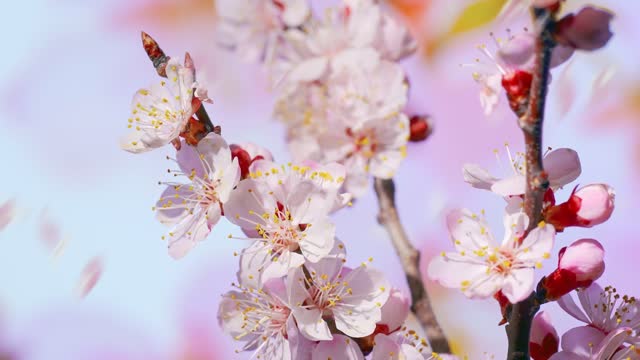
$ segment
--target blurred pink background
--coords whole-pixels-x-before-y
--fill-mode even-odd
[[[5,19],[0,25],[4,55],[0,59],[0,155],[3,165],[0,205],[15,198],[12,220],[0,232],[0,352],[18,359],[154,359],[193,360],[250,358],[248,354],[235,354],[238,344],[221,333],[215,320],[219,299],[235,279],[236,263],[232,253],[246,244],[225,238],[233,228],[225,223],[182,261],[171,260],[160,237],[164,229],[149,210],[162,190],[156,183],[164,177],[168,150],[135,156],[118,149],[118,137],[125,133],[131,95],[157,77],[140,44],[140,29],[153,35],[168,54],[178,56],[189,50],[201,74],[206,74],[214,102],[207,110],[230,142],[252,141],[270,148],[279,161],[288,161],[283,127],[270,118],[275,95],[269,92],[266,73],[258,65],[241,63],[236,56],[216,47],[214,0],[30,0],[5,3]],[[449,246],[443,217],[450,208],[485,209],[498,239],[502,236],[501,221],[503,202],[493,194],[473,190],[462,181],[461,167],[465,162],[481,163],[496,173],[506,173],[506,167],[498,163],[493,152],[508,142],[512,150],[522,150],[520,134],[504,99],[498,111],[488,118],[483,115],[470,71],[459,66],[478,57],[476,45],[490,42],[489,32],[503,34],[506,28],[518,29],[526,24],[495,21],[474,31],[455,37],[442,37],[464,7],[473,0],[394,0],[392,6],[408,21],[424,47],[404,64],[412,85],[409,111],[432,114],[436,133],[425,143],[410,145],[409,156],[397,176],[398,201],[403,221],[416,245],[423,250],[423,271],[430,257]],[[625,0],[593,0],[618,14],[613,24],[614,38],[606,48],[593,54],[577,54],[569,63],[554,71],[545,129],[545,146],[570,147],[579,151],[584,169],[578,183],[607,182],[617,190],[617,208],[610,221],[593,229],[569,230],[558,236],[558,248],[584,236],[599,239],[607,249],[607,270],[601,282],[615,285],[619,292],[639,296],[636,201],[640,201],[640,117],[639,26],[632,14],[640,12],[640,2]],[[440,318],[460,353],[477,360],[485,351],[501,358],[506,354],[506,340],[495,301],[470,301],[458,293],[429,283]],[[402,272],[384,231],[375,222],[376,202],[372,193],[335,218],[338,235],[347,245],[352,262],[372,256],[394,283],[406,290]],[[84,299],[77,296],[77,287],[87,263],[97,257],[104,268],[94,288]],[[576,324],[553,303],[545,307],[562,330]],[[567,11],[587,4],[581,0],[567,0]],[[544,269],[553,270],[553,259]]]

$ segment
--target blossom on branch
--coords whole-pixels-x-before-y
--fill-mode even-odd
[[[328,255],[334,247],[335,226],[328,217],[337,200],[339,186],[344,180],[344,168],[339,165],[323,167],[318,171],[306,166],[292,165],[281,166],[266,160],[259,160],[251,164],[249,178],[240,182],[225,205],[225,214],[231,222],[241,227],[253,243],[241,253],[239,277],[246,282],[263,282],[269,279],[285,276],[290,269],[296,268],[307,262],[316,262]]]
[[[218,27],[218,41],[223,46],[235,50],[244,61],[253,62],[259,61],[269,64],[277,57],[280,49],[284,44],[283,36],[288,28],[295,28],[300,26],[310,17],[310,7],[307,0],[228,0],[217,2],[217,8],[221,20]]]
[[[322,259],[316,263],[307,264],[307,274],[300,266],[289,273],[287,280],[288,294],[293,313],[299,328],[303,335],[312,340],[331,340],[333,336],[327,320],[329,318],[336,328],[346,335],[352,337],[364,337],[374,332],[377,323],[381,318],[381,308],[388,298],[390,287],[383,274],[364,263],[353,270],[343,266],[343,259],[332,257]]]
[[[183,143],[175,161],[180,169],[168,170],[173,176],[186,178],[189,182],[160,182],[167,186],[154,208],[156,212],[158,220],[173,227],[166,237],[169,242],[169,254],[175,258],[180,258],[187,254],[198,242],[206,238],[212,227],[216,225],[221,217],[223,204],[227,202],[232,190],[237,184],[240,178],[240,170],[237,159],[232,159],[230,150],[225,140],[221,136],[211,132],[195,146],[190,146]]]
[[[516,196],[523,195],[526,190],[525,166],[524,153],[516,152],[514,157],[507,147],[507,154],[509,166],[513,173],[512,175],[501,179],[493,176],[487,170],[476,164],[465,164],[463,167],[463,174],[464,180],[472,186],[479,189],[489,190],[503,197]],[[576,151],[568,148],[558,148],[545,154],[543,161],[544,168],[548,175],[549,182],[552,189],[558,189],[576,180],[581,173],[581,165],[579,157]]]
[[[201,100],[194,96],[195,76],[195,70],[187,60],[184,67],[177,59],[171,58],[166,67],[167,78],[154,85],[149,89],[141,89],[136,92],[132,101],[131,116],[128,120],[128,128],[134,130],[121,140],[121,146],[124,150],[134,153],[146,152],[168,144],[178,138],[185,128],[192,117],[201,105]]]
[[[293,319],[291,309],[286,300],[286,290],[282,279],[274,279],[258,289],[237,285],[237,290],[226,293],[221,301],[218,313],[218,320],[224,332],[236,340],[244,343],[243,351],[255,350],[255,356],[266,359],[296,359],[293,354],[297,351],[295,345],[304,346],[304,343],[294,344],[291,339],[297,338],[295,321]]]
[[[524,213],[508,214],[504,217],[505,235],[501,245],[497,245],[485,221],[468,210],[464,209],[454,211],[447,216],[447,224],[456,252],[443,252],[431,261],[428,270],[429,277],[446,287],[460,289],[467,296],[473,298],[489,298],[499,291],[513,304],[528,297],[534,289],[534,268],[542,268],[542,261],[549,258],[554,243],[555,231],[551,225],[542,223],[525,235],[529,220]]]

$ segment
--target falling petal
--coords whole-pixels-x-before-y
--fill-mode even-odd
[[[575,62],[571,61],[566,66],[558,77],[557,82],[558,89],[555,91],[562,96],[556,97],[556,103],[558,107],[558,119],[564,119],[571,110],[575,103],[577,94],[575,81],[571,78],[572,66]]]
[[[39,222],[39,232],[40,238],[45,247],[50,251],[54,253],[59,252],[63,242],[62,232],[59,225],[53,221],[46,209],[42,211]]]
[[[87,296],[95,286],[100,279],[103,271],[103,260],[99,257],[95,257],[87,263],[84,268],[77,286],[77,293],[80,298],[83,298]]]
[[[14,218],[16,214],[16,203],[15,199],[10,199],[0,206],[0,231],[7,227]]]

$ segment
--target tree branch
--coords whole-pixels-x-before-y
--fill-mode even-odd
[[[411,309],[424,329],[433,351],[437,353],[451,353],[449,344],[443,330],[438,323],[425,287],[419,267],[420,261],[420,253],[410,242],[399,218],[395,203],[395,186],[392,179],[387,180],[375,178],[374,187],[379,204],[378,222],[384,226],[399,257],[406,276],[412,299]]]
[[[530,220],[528,231],[536,227],[542,219],[542,207],[544,195],[549,186],[548,176],[543,167],[542,157],[542,139],[545,103],[547,94],[552,51],[555,45],[553,33],[556,24],[555,13],[547,9],[541,9],[533,8],[532,12],[534,23],[540,23],[542,28],[536,44],[536,57],[527,110],[525,114],[519,114],[519,124],[523,132],[525,143],[526,181],[526,189],[524,203],[524,210]],[[529,298],[513,305],[509,317],[509,323],[506,327],[509,344],[507,360],[529,360],[529,345],[532,320],[539,308],[539,304],[535,300],[535,292]]]

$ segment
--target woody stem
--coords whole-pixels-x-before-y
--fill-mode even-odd
[[[524,201],[524,210],[530,221],[528,232],[542,220],[542,207],[544,195],[549,186],[548,176],[543,167],[542,157],[542,140],[544,113],[548,87],[550,66],[552,51],[556,44],[553,37],[553,33],[556,23],[555,13],[547,9],[532,8],[532,14],[535,23],[542,23],[542,29],[536,41],[536,50],[534,72],[526,112],[517,114],[519,118],[519,124],[523,132],[525,144],[526,178],[526,189]],[[506,329],[509,344],[507,360],[528,360],[530,335],[532,321],[539,308],[539,304],[535,301],[535,292],[526,299],[513,305],[510,312]]]
[[[401,262],[402,267],[405,273],[412,300],[411,310],[414,314],[424,329],[432,349],[435,353],[452,353],[447,339],[437,320],[419,268],[420,260],[420,252],[412,245],[400,220],[395,201],[395,187],[393,179],[383,179],[375,178],[374,187],[378,200],[379,206],[378,221],[386,230]]]

